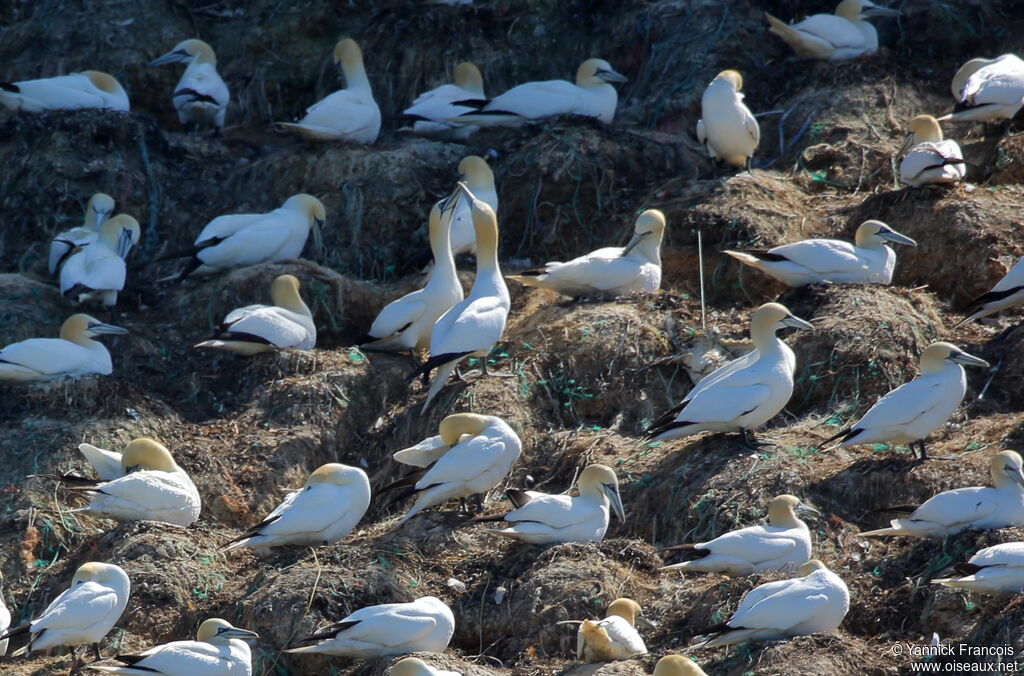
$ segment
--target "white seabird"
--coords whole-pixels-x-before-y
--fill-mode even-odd
[[[0,634],[0,640],[24,634],[30,634],[29,643],[15,651],[11,656],[17,656],[61,646],[71,646],[75,660],[72,672],[80,665],[76,647],[92,643],[99,655],[98,642],[111,630],[125,609],[130,593],[130,581],[125,571],[116,565],[97,562],[88,562],[79,567],[73,576],[70,587],[53,600],[36,619]]]
[[[1024,104],[1024,61],[1013,54],[1005,54],[993,59],[972,59],[963,65],[954,76],[951,87],[957,103],[952,112],[939,118],[939,121],[965,121],[990,122],[1012,119]]]
[[[749,249],[739,250],[725,250],[726,254],[792,287],[826,283],[867,283],[890,284],[896,263],[896,254],[886,242],[916,246],[916,241],[897,232],[881,221],[867,220],[856,231],[854,244],[834,239],[809,239],[764,250]]]
[[[428,281],[423,288],[405,295],[384,307],[374,320],[367,336],[375,340],[364,345],[365,349],[384,351],[423,350],[428,348],[433,327],[438,318],[465,297],[459,281],[450,245],[450,235],[452,210],[447,210],[443,216],[439,203],[432,208],[428,221],[430,245],[434,261]]]
[[[670,654],[661,658],[657,663],[655,667],[653,676],[707,676],[706,672],[691,659],[682,655]]]
[[[271,285],[271,298],[274,305],[252,305],[233,310],[225,318],[211,339],[198,343],[193,347],[222,349],[248,356],[270,351],[286,349],[309,350],[315,348],[317,332],[312,314],[299,293],[300,283],[294,275],[284,274],[274,279]]]
[[[875,5],[867,0],[843,0],[837,7],[833,15],[825,14],[813,15],[796,24],[787,24],[766,12],[765,16],[771,26],[770,31],[790,45],[799,56],[811,59],[834,60],[847,60],[874,53],[878,48],[878,33],[866,19],[873,17],[900,16],[900,12]]]
[[[927,458],[924,439],[948,420],[960,404],[966,392],[966,378],[963,365],[989,367],[987,362],[963,351],[948,342],[937,342],[927,347],[921,354],[919,368],[921,373],[919,377],[894,389],[881,398],[853,425],[843,429],[825,441],[821,445],[840,439],[839,447],[863,444],[884,443],[909,444],[912,448],[916,441],[922,461]]]
[[[204,620],[198,629],[195,641],[182,640],[156,646],[136,655],[119,655],[115,659],[125,664],[119,665],[89,665],[88,669],[121,676],[252,676],[251,650],[246,641],[260,638],[256,632],[235,627],[225,620],[218,618]]]
[[[371,492],[368,476],[361,469],[337,463],[328,463],[311,473],[302,489],[292,492],[264,519],[224,547],[224,551],[242,547],[251,547],[260,555],[267,555],[272,547],[295,545],[313,546],[334,543],[346,537],[363,517],[369,505]]]
[[[101,226],[97,237],[67,258],[60,270],[60,285],[62,295],[75,303],[98,302],[109,309],[116,305],[118,293],[124,289],[127,273],[125,259],[132,248],[140,239],[141,231],[137,220],[128,214],[120,214],[105,221]]]
[[[129,333],[125,329],[100,322],[94,318],[84,314],[71,315],[62,325],[59,338],[35,338],[8,345],[0,349],[0,381],[19,382],[45,382],[64,378],[75,379],[90,375],[108,375],[113,372],[111,358],[106,346],[91,339],[101,335],[121,335]]]
[[[932,583],[973,591],[988,595],[1016,594],[1024,590],[1024,542],[1010,542],[984,548],[973,555],[966,564],[959,563],[954,566],[957,577],[933,579]]]
[[[416,502],[395,526],[401,525],[421,511],[451,499],[485,494],[505,478],[520,455],[522,448],[521,440],[510,426],[498,417],[468,413],[459,413],[447,417],[439,424],[440,439],[448,448],[423,470],[398,480],[384,489],[412,486],[399,500],[409,495],[416,495]],[[395,454],[395,459],[401,462],[410,455],[408,449]],[[412,462],[419,465],[420,457]]]
[[[666,412],[652,423],[646,435],[654,441],[671,440],[707,431],[724,432],[749,431],[765,423],[782,410],[792,395],[796,358],[792,350],[775,335],[777,331],[785,327],[813,329],[811,324],[791,314],[785,306],[777,303],[765,303],[752,314],[750,332],[754,350],[720,367],[697,383],[680,404]]]
[[[331,94],[307,109],[305,116],[296,123],[278,123],[281,128],[298,133],[302,137],[312,141],[325,141],[346,140],[361,144],[372,144],[377,140],[381,126],[381,114],[372,92],[366,73],[361,50],[355,40],[345,39],[337,43],[334,50],[334,61],[342,69],[347,87]]]
[[[581,623],[577,633],[577,659],[586,662],[602,662],[628,659],[634,656],[647,654],[647,648],[635,625],[638,620],[647,622],[638,603],[629,598],[618,598],[609,605],[604,620],[585,620]]]
[[[915,509],[905,518],[898,518],[891,521],[891,527],[859,533],[859,537],[882,536],[891,535],[940,538],[968,529],[988,530],[1024,525],[1024,475],[1021,456],[1013,451],[1003,451],[995,454],[990,462],[990,472],[994,487],[968,487],[943,492],[934,496]],[[909,511],[910,506],[903,506],[897,511]]]
[[[419,658],[409,657],[398,661],[386,672],[387,676],[463,676],[460,672],[441,670],[434,667],[428,664]]]
[[[833,632],[838,628],[849,609],[850,595],[846,583],[817,559],[812,559],[799,567],[796,578],[766,583],[754,588],[745,595],[738,608],[727,622],[707,628],[701,634],[714,634],[699,646],[707,648],[750,641],[769,641],[816,633]]]
[[[497,215],[498,209],[498,199],[493,172],[487,162],[482,157],[471,155],[462,159],[457,167],[462,180],[473,196],[487,204]],[[476,240],[470,201],[463,195],[459,193],[451,220],[451,248],[454,256],[464,253],[476,254]]]
[[[141,438],[133,440],[126,448],[121,459],[123,475],[110,481],[99,481],[90,486],[72,486],[66,490],[87,492],[92,496],[89,505],[72,511],[85,513],[98,517],[121,521],[136,520],[148,520],[186,527],[198,520],[201,508],[201,498],[189,475],[178,465],[166,447],[153,439]]]
[[[469,357],[480,357],[482,375],[488,375],[487,356],[503,333],[510,306],[510,297],[499,267],[498,256],[498,229],[496,216],[490,206],[473,196],[462,182],[458,187],[470,201],[477,244],[477,271],[469,296],[451,308],[437,320],[432,329],[430,340],[430,357],[406,378],[410,380],[419,375],[428,376],[431,370],[438,369],[428,391],[422,410],[426,411],[432,401],[461,361]]]
[[[803,504],[797,497],[790,495],[780,495],[771,500],[768,506],[768,525],[748,527],[728,532],[707,542],[669,547],[668,550],[683,549],[690,560],[662,567],[661,570],[679,570],[701,572],[718,572],[733,576],[742,576],[765,572],[790,571],[807,562],[811,558],[812,544],[809,527],[797,515],[801,513],[820,516],[819,512]]]
[[[740,93],[743,83],[741,74],[734,70],[726,70],[719,73],[706,88],[701,99],[702,117],[698,121],[696,131],[698,140],[712,159],[723,161],[734,166],[750,169],[750,161],[759,143],[760,129],[757,120],[743,101],[744,95]]]
[[[100,480],[109,481],[124,476],[124,468],[122,464],[122,453],[105,449],[87,443],[83,443],[78,446],[79,450],[93,468],[96,475]]]
[[[74,249],[90,243],[96,239],[101,225],[112,213],[115,205],[114,199],[105,193],[96,193],[91,196],[86,207],[84,221],[82,225],[60,233],[51,241],[48,262],[48,269],[51,274],[55,274]]]
[[[85,71],[62,76],[10,83],[0,81],[0,104],[11,110],[37,113],[55,110],[75,110],[93,108],[128,112],[130,105],[126,92],[118,81],[111,75],[98,71]]]
[[[661,262],[660,251],[665,225],[665,218],[662,212],[656,209],[649,209],[640,214],[636,219],[633,237],[625,247],[609,247],[600,249],[567,262],[550,262],[540,269],[524,271],[507,277],[527,286],[546,288],[568,296],[619,296],[635,292],[646,293],[654,292],[661,286]]]
[[[407,603],[392,603],[361,608],[334,625],[327,627],[316,634],[302,639],[298,642],[320,641],[314,645],[288,649],[287,653],[321,653],[367,659],[417,652],[444,652],[454,632],[454,617],[449,607],[437,597],[426,596]]]
[[[961,181],[966,175],[966,166],[963,161],[963,155],[959,144],[951,139],[945,139],[938,121],[930,115],[919,115],[911,121],[909,133],[897,153],[897,157],[904,156],[900,165],[900,178],[903,183],[913,188],[933,184],[951,184]]]
[[[475,519],[478,521],[503,521],[509,523],[507,527],[489,532],[533,544],[548,544],[564,542],[598,542],[602,540],[607,530],[610,518],[609,505],[621,522],[626,518],[619,491],[618,480],[613,470],[604,465],[594,464],[584,469],[577,481],[579,495],[572,497],[566,494],[547,494],[538,492],[509,489],[506,493],[516,509],[506,514]]]
[[[224,125],[226,109],[230,100],[229,90],[216,69],[217,59],[212,47],[204,41],[196,39],[188,39],[178,44],[169,52],[150,62],[150,67],[173,63],[187,63],[187,67],[174,89],[173,104],[177,112],[181,125],[213,126],[219,131]]]
[[[193,259],[179,277],[184,278],[193,272],[204,273],[259,263],[299,258],[312,228],[316,238],[326,218],[324,205],[316,198],[307,194],[297,194],[288,198],[280,208],[263,214],[235,214],[219,216],[208,223],[196,238],[194,246],[184,251],[167,255],[163,259],[188,257]]]
[[[462,62],[455,67],[453,73],[453,83],[444,84],[419,95],[402,114],[415,120],[412,128],[415,133],[423,135],[449,135],[456,139],[466,139],[480,128],[474,125],[456,125],[447,120],[462,114],[474,111],[474,107],[456,103],[467,100],[486,101],[482,76],[476,65],[470,62]]]
[[[991,290],[974,299],[964,312],[969,315],[953,328],[957,328],[981,318],[1024,303],[1024,256],[1022,256],[996,284]]]
[[[564,114],[570,114],[596,118],[607,124],[613,120],[617,104],[617,93],[611,82],[622,83],[628,80],[615,71],[607,61],[600,59],[589,59],[581,64],[577,70],[575,84],[562,80],[530,82],[515,87],[487,102],[476,111],[463,114],[449,120],[461,124],[475,124],[481,126],[507,126]]]

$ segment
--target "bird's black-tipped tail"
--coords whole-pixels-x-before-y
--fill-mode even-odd
[[[841,443],[851,440],[861,433],[862,430],[849,427],[842,429],[834,435],[818,444],[817,448],[821,448],[830,443],[836,440],[840,440]]]
[[[456,361],[473,353],[468,351],[467,352],[451,353],[443,354],[429,357],[424,363],[420,365],[411,373],[406,378],[406,382],[410,382],[421,375],[426,379],[432,370],[448,363]]]

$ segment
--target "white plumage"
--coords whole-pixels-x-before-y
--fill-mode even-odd
[[[387,676],[463,676],[460,672],[441,670],[434,667],[417,658],[405,658],[396,662],[387,672]]]
[[[627,598],[618,598],[610,604],[606,613],[606,617],[600,620],[585,620],[581,623],[577,633],[577,658],[587,662],[597,662],[629,659],[634,656],[647,654],[646,646],[635,626],[636,620],[642,618],[642,611],[636,602]]]
[[[1024,477],[1021,456],[1013,451],[1002,451],[994,456],[990,463],[990,472],[994,487],[971,487],[952,490],[937,494],[918,507],[907,518],[898,518],[890,521],[892,527],[860,533],[860,537],[892,535],[941,538],[967,529],[989,530],[1014,526],[1024,526]]]
[[[62,325],[59,339],[35,338],[8,345],[0,349],[0,381],[21,382],[45,382],[65,378],[75,379],[90,375],[109,375],[112,371],[111,357],[106,347],[91,339],[100,335],[120,335],[129,333],[124,329],[103,323],[85,314],[77,314],[68,318]]]
[[[122,453],[100,448],[83,442],[77,447],[83,456],[88,460],[100,480],[109,481],[124,476],[124,468],[122,464]]]
[[[112,213],[115,204],[113,198],[104,193],[94,193],[86,206],[84,220],[82,225],[60,233],[51,241],[48,262],[48,269],[51,274],[56,273],[67,258],[75,248],[87,245],[98,237],[100,227]]]
[[[814,514],[819,513],[803,504],[793,495],[782,495],[773,499],[768,506],[768,525],[748,527],[728,532],[710,541],[670,548],[688,550],[688,554],[695,559],[663,567],[662,570],[680,570],[700,572],[718,572],[733,576],[740,576],[771,571],[791,571],[811,558],[812,544],[809,528],[797,515],[798,511]]]
[[[0,103],[11,110],[37,113],[55,110],[74,110],[90,108],[106,109],[127,112],[130,106],[127,94],[117,80],[109,74],[98,71],[86,71],[57,77],[9,83],[0,83]]]
[[[833,239],[809,239],[764,250],[728,250],[724,252],[747,265],[758,269],[792,287],[824,283],[869,283],[890,284],[896,263],[896,254],[885,242],[917,246],[915,241],[893,230],[881,221],[867,220],[857,229],[854,244]]]
[[[726,70],[718,74],[703,93],[701,102],[702,116],[698,121],[696,131],[698,140],[705,148],[710,157],[738,167],[747,166],[760,141],[760,129],[755,117],[743,102],[744,95],[740,93],[743,83],[741,75],[736,70]]]
[[[923,440],[948,420],[960,404],[966,392],[966,376],[962,365],[989,367],[987,362],[964,352],[950,343],[938,342],[927,347],[921,354],[919,377],[894,389],[881,398],[853,425],[840,431],[824,443],[841,438],[840,447],[862,444],[881,443],[918,443],[922,459],[927,458]]]
[[[957,577],[931,580],[933,583],[977,592],[989,595],[1015,594],[1024,591],[1024,542],[1010,542],[984,548],[972,556],[967,564],[959,564],[955,566]]]
[[[188,63],[187,67],[174,89],[173,104],[177,112],[179,120],[182,125],[213,126],[220,130],[224,125],[226,109],[230,100],[230,92],[216,69],[217,60],[214,52],[210,45],[198,39],[188,39],[176,45],[174,49],[151,62],[149,66],[156,66],[172,63]]]
[[[485,100],[482,76],[477,66],[469,62],[457,64],[453,72],[453,83],[444,84],[419,95],[408,108],[404,109],[403,114],[415,120],[413,130],[416,134],[427,135],[450,136],[457,139],[466,139],[480,128],[474,125],[457,125],[447,120],[476,109],[466,105],[458,105],[457,102],[470,100],[479,101]]]
[[[1005,54],[993,59],[972,59],[958,70],[951,86],[957,103],[952,113],[940,117],[938,121],[966,121],[989,122],[1012,119],[1024,104],[1024,61],[1013,54]]]
[[[444,652],[454,632],[454,617],[449,607],[437,597],[425,596],[408,603],[393,603],[367,607],[357,610],[339,622],[302,641],[320,641],[314,645],[285,650],[290,653],[321,653],[367,659],[417,652]]]
[[[578,478],[579,495],[573,497],[563,494],[554,495],[531,491],[507,491],[510,499],[518,509],[498,517],[487,517],[481,520],[507,522],[509,527],[487,531],[500,535],[532,544],[548,544],[564,542],[600,542],[608,529],[610,517],[609,505],[621,521],[625,519],[616,475],[609,467],[595,464],[584,469]]]
[[[309,350],[315,347],[317,333],[311,312],[302,299],[299,290],[299,280],[292,275],[280,275],[272,282],[271,289],[272,306],[256,305],[248,306],[231,311],[217,329],[214,338],[199,343],[193,347],[224,349],[248,356],[274,350],[283,349]]]
[[[1024,303],[1024,256],[1022,256],[996,284],[993,289],[973,300],[965,312],[969,316],[956,325],[958,327],[981,318]]]
[[[840,577],[826,568],[818,559],[812,559],[798,568],[799,577],[759,585],[746,594],[735,612],[723,626],[713,628],[715,636],[700,645],[707,648],[749,641],[769,641],[816,633],[836,631],[849,609],[850,597],[848,587]]]
[[[942,131],[937,120],[930,115],[920,115],[913,119],[910,126],[910,132],[897,154],[899,156],[906,153],[900,165],[900,175],[902,183],[914,187],[935,184],[949,184],[961,181],[966,175],[966,166],[963,162],[963,154],[957,142],[950,139],[944,139]]]
[[[476,155],[464,157],[459,163],[458,170],[462,179],[473,196],[490,206],[496,216],[498,209],[498,197],[495,185],[494,175],[486,160]],[[451,217],[451,248],[454,256],[466,253],[477,254],[476,238],[470,202],[464,195],[459,194]]]
[[[269,553],[270,548],[287,545],[304,545],[311,546],[334,543],[346,537],[363,517],[369,505],[371,493],[368,477],[361,469],[337,463],[328,463],[311,473],[302,489],[292,492],[263,520],[227,545],[225,550],[249,546],[262,555]]]
[[[125,259],[131,249],[140,239],[141,231],[136,219],[126,214],[121,214],[105,221],[100,229],[97,237],[67,258],[60,270],[60,285],[62,294],[74,303],[98,302],[108,308],[116,306],[118,294],[124,287],[127,274]]]
[[[245,640],[260,638],[255,632],[234,627],[226,621],[218,618],[205,620],[199,627],[195,641],[176,641],[154,647],[134,656],[122,656],[117,658],[127,664],[113,666],[92,664],[89,668],[99,672],[128,676],[252,676],[251,651]]]
[[[731,432],[753,429],[763,424],[780,412],[792,395],[796,358],[792,350],[775,335],[783,327],[813,329],[809,323],[792,315],[785,307],[777,303],[768,303],[759,307],[751,316],[751,334],[754,350],[722,366],[698,382],[681,403],[655,420],[648,431],[648,437],[656,441],[677,439],[704,431]]]
[[[847,60],[874,53],[878,48],[877,30],[864,19],[877,16],[899,16],[900,12],[875,5],[867,0],[843,0],[837,7],[833,15],[825,14],[813,15],[796,24],[787,24],[765,12],[766,18],[771,26],[770,31],[790,45],[799,56],[811,59],[834,60]]]
[[[343,71],[347,88],[337,91],[308,108],[304,117],[296,123],[280,123],[280,127],[297,133],[308,140],[321,141],[346,140],[362,144],[371,144],[377,140],[381,126],[381,114],[373,95],[366,73],[360,48],[352,39],[346,39],[337,43],[334,52],[334,59]]]
[[[608,295],[615,296],[636,292],[647,293],[655,291],[661,286],[661,265],[660,248],[665,227],[665,218],[660,210],[650,209],[640,214],[635,223],[634,235],[626,247],[610,247],[597,250],[567,262],[549,262],[542,269],[527,271],[508,277],[528,286],[547,288],[568,296]]]

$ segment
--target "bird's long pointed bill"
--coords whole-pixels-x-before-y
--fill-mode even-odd
[[[323,239],[322,230],[323,222],[319,219],[314,219],[313,228],[312,227],[313,243],[314,247],[319,256],[323,254]]]
[[[219,635],[224,637],[235,638],[243,640],[254,640],[260,638],[259,634],[255,632],[239,628],[231,628],[219,632]]]
[[[1006,470],[1013,480],[1023,487],[1024,487],[1024,471],[1020,468],[1011,468],[1007,465]]]
[[[88,325],[88,330],[96,334],[107,335],[124,335],[130,332],[126,329],[112,325],[101,323],[92,323]]]
[[[94,227],[98,230],[101,225],[110,216],[110,212],[106,211],[102,211],[94,210],[94,218],[95,222]]]
[[[623,505],[621,499],[617,486],[610,484],[603,484],[603,490],[609,499],[611,506],[617,517],[620,521],[624,522],[626,518]]]
[[[637,622],[649,628],[657,628],[658,624],[652,620],[646,617],[644,614],[640,613],[636,617]]]
[[[148,66],[158,66],[176,62],[183,56],[183,52],[175,51],[171,51],[149,62]]]
[[[915,247],[917,246],[917,242],[911,238],[894,231],[890,231],[881,235],[883,239],[891,242]]]
[[[623,75],[613,70],[599,70],[596,74],[599,78],[607,82],[627,83],[628,79]]]
[[[961,352],[953,357],[953,361],[966,366],[974,366],[987,368],[991,366],[987,361],[975,356]]]
[[[640,233],[635,233],[630,241],[623,250],[622,255],[625,256],[629,254],[644,238],[651,234],[651,231]]]
[[[807,515],[812,515],[817,517],[821,517],[821,513],[817,510],[806,505],[802,504],[797,506],[796,511],[798,514]]]
[[[118,254],[123,260],[127,255],[132,247],[133,239],[132,231],[126,228],[122,228],[119,236],[118,247]]]
[[[914,145],[914,133],[912,132],[907,134],[903,142],[899,148],[897,152],[897,157],[901,157],[907,153]]]
[[[899,17],[903,15],[900,11],[880,6],[872,6],[865,8],[859,13],[861,17]]]
[[[812,330],[814,329],[813,325],[806,321],[792,315],[789,315],[782,320],[782,324],[791,328]]]

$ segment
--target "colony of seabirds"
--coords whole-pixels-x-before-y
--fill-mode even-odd
[[[427,353],[411,375],[431,379],[424,411],[464,359],[486,356],[502,336],[511,302],[498,259],[497,196],[493,174],[484,158],[469,155],[458,164],[462,181],[428,213],[429,238],[434,261],[426,286],[387,305],[368,329],[367,350]],[[779,495],[767,505],[768,525],[743,528],[705,542],[681,545],[686,560],[663,569],[744,575],[788,570],[794,577],[760,585],[748,592],[726,622],[708,628],[696,649],[837,630],[849,608],[848,585],[813,554],[809,528],[799,517],[817,512],[792,495]],[[750,432],[780,413],[794,390],[795,353],[775,335],[781,328],[814,329],[779,303],[766,303],[750,314],[751,352],[714,370],[649,427],[649,439],[665,442],[705,432]],[[453,82],[421,94],[406,111],[415,132],[465,139],[483,126],[513,125],[563,114],[584,115],[612,123],[618,98],[612,83],[625,81],[607,61],[591,58],[578,67],[575,81],[528,82],[488,100],[480,71],[471,62],[457,65]],[[443,418],[435,435],[392,456],[414,471],[383,490],[400,489],[415,501],[397,525],[453,498],[482,497],[505,479],[523,448],[513,429],[497,416],[460,413]],[[91,498],[81,512],[115,520],[153,520],[186,527],[197,521],[202,501],[195,485],[163,444],[140,437],[119,452],[80,445],[97,478],[53,477]],[[966,62],[953,76],[954,111],[939,118],[922,114],[911,120],[899,171],[907,187],[957,183],[966,168],[957,141],[943,138],[940,121],[1008,122],[1024,101],[1024,60],[1009,54]],[[884,395],[857,421],[828,440],[842,446],[879,443],[910,444],[926,460],[925,439],[951,417],[966,393],[965,366],[988,367],[986,362],[947,342],[937,342],[920,354],[920,375]],[[319,468],[262,521],[223,547],[251,547],[264,557],[282,545],[321,545],[343,540],[361,520],[371,501],[370,482],[360,468],[332,462]],[[131,580],[118,565],[90,561],[37,618],[14,628],[0,599],[0,656],[9,640],[22,643],[13,656],[69,645],[75,655],[72,672],[83,666],[78,648],[100,642],[117,623],[128,602]],[[328,218],[322,203],[313,196],[298,193],[270,213],[222,215],[206,224],[188,251],[182,277],[300,256],[308,236]],[[429,597],[363,608],[289,647],[288,652],[370,658],[446,650],[457,618],[441,599]],[[99,192],[89,200],[83,225],[58,235],[51,243],[49,267],[69,301],[113,309],[126,282],[125,259],[141,234],[135,218],[114,214],[114,199]],[[890,284],[897,256],[888,244],[915,245],[914,241],[875,219],[858,227],[854,243],[814,238],[768,249],[725,252],[790,286],[829,283]],[[493,524],[490,533],[526,543],[595,542],[604,538],[612,512],[625,519],[616,473],[595,463],[578,473],[576,496],[509,489],[512,512],[475,519]],[[616,296],[660,288],[660,247],[666,222],[660,210],[640,213],[631,242],[507,277],[573,297]],[[1006,449],[990,458],[992,486],[960,488],[936,495],[887,528],[859,535],[940,537],[966,529],[994,529],[1024,524],[1024,473],[1020,454]],[[63,323],[59,338],[29,339],[0,349],[0,380],[33,383],[112,374],[111,354],[94,338],[127,332],[86,314],[74,314]],[[87,665],[105,673],[184,676],[251,674],[250,631],[213,617],[200,624],[196,637]],[[271,305],[250,305],[229,312],[213,337],[195,346],[247,354],[315,348],[316,328],[294,275],[280,275],[270,286]],[[348,86],[311,106],[301,120],[281,126],[313,141],[375,142],[382,124],[357,42],[345,38],[333,51]],[[788,25],[769,15],[770,30],[804,58],[844,60],[871,54],[878,47],[876,30],[865,19],[899,14],[864,0],[843,0],[835,11]],[[747,170],[759,143],[759,124],[743,101],[741,73],[725,69],[705,88],[696,135],[711,158]],[[88,72],[0,85],[0,104],[26,114],[62,109],[100,108],[128,112],[129,99],[113,76]],[[189,38],[150,64],[187,64],[172,99],[182,125],[221,128],[230,97],[209,44]],[[625,659],[647,651],[635,624],[644,618],[636,601],[617,599],[602,618],[579,622],[577,658],[587,661]],[[938,583],[991,595],[1024,590],[1024,541],[984,548]],[[976,300],[961,325],[1024,302],[1024,265],[1019,261],[993,289]],[[655,676],[691,676],[705,672],[687,656],[669,654],[656,664]],[[393,676],[452,676],[416,658],[405,658],[391,668]],[[466,251],[476,256],[476,278],[465,297],[452,258]]]

